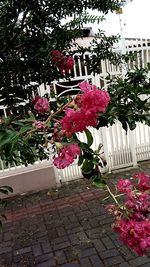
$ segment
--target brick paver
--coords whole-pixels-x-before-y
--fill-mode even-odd
[[[0,267],[33,267],[89,267],[143,267],[150,266],[150,256],[139,257],[122,244],[115,233],[112,232],[111,227],[113,219],[110,215],[106,213],[105,207],[106,201],[101,201],[108,194],[100,189],[96,189],[85,180],[78,181],[53,190],[47,190],[25,196],[19,196],[7,200],[6,208],[1,207],[2,212],[6,213],[7,220],[4,224],[0,233]],[[125,176],[130,175],[129,171],[124,173]],[[110,183],[116,181],[111,178]],[[121,176],[119,174],[114,176]]]

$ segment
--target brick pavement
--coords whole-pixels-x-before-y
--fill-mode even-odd
[[[150,256],[139,257],[132,252],[119,241],[118,237],[111,229],[111,224],[113,220],[111,216],[105,212],[105,206],[106,202],[100,201],[106,196],[106,192],[100,189],[96,189],[90,185],[88,181],[82,179],[78,181],[54,190],[47,190],[25,196],[19,196],[7,200],[7,204],[5,209],[1,207],[7,216],[7,220],[4,224],[0,234],[0,267],[30,267],[34,266],[39,267],[127,267],[150,267]],[[124,174],[129,175],[130,171]],[[112,183],[115,180],[111,179]]]

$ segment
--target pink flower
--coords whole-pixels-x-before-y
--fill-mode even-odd
[[[45,98],[40,97],[36,102],[34,106],[34,110],[35,109],[40,113],[42,113],[48,110],[49,108],[49,101]]]
[[[125,202],[125,206],[130,209],[135,209],[136,205],[136,196],[132,195],[134,196],[131,195],[127,195],[127,200]]]
[[[131,219],[122,219],[118,220],[114,227],[114,230],[119,234],[120,238],[128,247],[132,249],[139,255],[145,255],[147,251],[147,250],[150,246],[150,221],[146,219],[142,221],[138,221]]]
[[[93,114],[89,111],[84,112],[81,110],[74,111],[73,109],[66,109],[66,114],[61,121],[62,126],[62,130],[64,130],[66,134],[72,134],[76,132],[82,132],[87,128],[85,127],[92,126],[96,126],[96,119],[95,114]]]
[[[140,245],[140,249],[141,247],[142,251],[145,251],[144,255],[145,253],[146,255],[146,251],[150,246],[150,237],[148,237],[146,238],[141,240]]]
[[[58,50],[53,50],[51,53],[51,61],[56,64],[58,65],[62,63],[60,62],[62,62],[64,58],[64,54]]]
[[[75,62],[74,61],[73,57],[69,56],[69,57],[64,56],[64,57],[60,63],[59,65],[58,63],[58,67],[61,74],[68,74],[70,70],[71,71],[72,70]]]
[[[68,145],[60,150],[57,156],[54,157],[54,161],[53,162],[56,167],[60,169],[62,169],[68,166],[72,163],[73,163],[74,159],[80,154],[80,147],[76,144],[71,144],[69,145]]]
[[[34,100],[33,98],[32,100],[32,104],[35,105],[37,101],[42,97],[39,96],[35,96]]]
[[[104,112],[110,101],[110,98],[108,92],[104,90],[100,90],[94,85],[90,85],[90,84],[86,82],[83,82],[79,84],[80,89],[85,92],[83,94],[81,97],[80,102],[80,108],[84,110],[84,111],[89,110],[92,112],[96,113],[95,114],[99,112]]]
[[[86,81],[82,81],[84,82],[79,83],[79,86],[82,91],[89,90],[91,90],[91,85]]]
[[[75,63],[74,59],[72,58],[74,57],[69,56],[68,58],[67,56],[66,65],[66,70],[68,70],[68,71],[73,69],[73,67]]]
[[[149,211],[150,206],[149,195],[146,193],[141,193],[138,197],[138,207],[137,211],[145,212]]]
[[[143,173],[138,173],[132,177],[138,180],[138,184],[133,181],[133,185],[128,179],[120,179],[117,184],[118,191],[124,193],[123,198],[124,202],[125,200],[124,206],[121,202],[121,207],[117,205],[109,211],[116,217],[116,222],[113,227],[115,231],[119,234],[120,238],[129,248],[133,250],[139,255],[145,255],[150,247],[150,222],[149,218],[150,206],[150,197],[149,192],[142,192],[149,189],[150,183],[150,178],[147,174]]]
[[[62,128],[66,133],[66,135],[68,134],[72,134],[76,132],[80,132],[85,131],[86,127],[91,126],[95,127],[97,123],[97,119],[99,111],[100,112],[104,112],[110,100],[108,93],[106,91],[100,90],[97,87],[86,82],[79,84],[83,90],[83,88],[85,89],[82,95],[79,97],[75,99],[75,102],[78,107],[78,109],[77,110],[71,109],[66,109],[64,118],[61,120]]]
[[[72,70],[75,63],[74,59],[72,58],[74,57],[68,56],[68,57],[63,54],[63,53],[58,50],[53,50],[51,53],[51,60],[58,68],[61,74],[65,74],[69,73],[70,70]]]
[[[34,121],[33,126],[38,129],[41,130],[46,128],[47,127],[44,122],[40,121]]]
[[[127,193],[131,192],[133,186],[132,186],[131,182],[127,179],[120,179],[117,183],[117,190],[122,193]]]
[[[81,98],[81,105],[80,107],[85,110],[90,110],[95,113],[101,112],[105,112],[106,108],[107,107],[110,100],[109,96],[107,92],[103,90],[92,90],[84,93]]]
[[[138,186],[139,190],[144,191],[145,191],[150,189],[150,176],[144,172],[142,172],[135,174],[133,177],[133,178],[138,179]]]
[[[146,193],[142,193],[137,195],[135,194],[136,195],[128,194],[127,197],[127,201],[125,202],[125,206],[130,209],[136,214],[138,213],[138,218],[140,213],[143,218],[143,213],[145,217],[145,215],[149,210],[150,206],[149,195]]]
[[[146,219],[147,217],[140,212],[135,212],[129,217],[132,218],[134,220],[138,221],[142,221]]]

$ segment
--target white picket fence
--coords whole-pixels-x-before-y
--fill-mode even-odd
[[[127,53],[136,52],[137,54],[135,61],[133,63],[129,62],[129,69],[131,69],[135,66],[134,65],[138,67],[146,67],[148,62],[150,62],[150,39],[144,39],[128,38],[126,39],[125,40],[125,45]]]
[[[107,166],[103,171],[107,171],[111,172],[111,171],[123,168],[136,166],[138,162],[150,159],[150,128],[142,123],[137,123],[137,128],[133,131],[128,130],[127,134],[122,128],[121,123],[118,120],[113,126],[100,128],[99,130],[94,129],[90,129],[93,135],[94,139],[94,143],[92,146],[93,149],[96,149],[101,142],[103,145],[103,149],[105,157],[107,162]],[[82,176],[80,168],[77,164],[77,160],[76,162],[67,168],[57,171],[60,178],[62,182],[66,182],[75,179],[77,179]],[[86,142],[86,138],[83,134],[79,134],[81,139]]]
[[[112,126],[102,128],[98,130],[94,129],[95,128],[90,129],[94,137],[94,142],[92,146],[93,149],[96,149],[101,142],[103,145],[103,150],[105,157],[107,161],[107,170],[110,171],[118,169],[127,167],[136,166],[137,162],[146,160],[150,159],[150,127],[140,123],[137,123],[137,128],[133,131],[128,130],[127,134],[122,128],[120,121],[116,121],[116,123]],[[90,74],[86,65],[84,61],[89,54],[84,54],[83,58],[81,59],[80,55],[76,54],[75,59],[76,64],[75,64],[73,72],[73,79],[71,79],[71,83],[68,84],[68,82],[63,80],[58,81],[54,81],[51,86],[47,86],[41,85],[38,90],[39,95],[43,95],[46,93],[52,94],[51,93],[52,88],[56,94],[62,95],[71,91],[74,95],[78,89],[79,91],[78,82],[85,80],[90,81],[100,87],[107,89],[107,82],[105,78],[109,75],[114,76],[121,76],[125,74],[126,68],[131,69],[135,66],[140,67],[146,67],[147,63],[150,62],[150,40],[144,39],[125,39],[125,48],[128,53],[132,52],[136,52],[136,57],[134,62],[129,62],[128,66],[115,66],[107,60],[101,62],[101,68],[102,72],[99,74],[94,76]],[[82,176],[80,167],[78,167],[77,161],[66,169],[62,170],[55,170],[58,179],[64,182],[72,180],[77,179]],[[11,172],[12,169],[25,168],[24,166],[12,166],[6,167],[4,162],[0,158],[0,171],[2,175],[5,172]],[[7,111],[5,107],[0,107],[0,116],[4,115],[7,116]],[[86,137],[80,133],[79,136],[83,141],[86,141]],[[52,162],[50,159],[50,165]],[[38,162],[34,164],[40,164]]]

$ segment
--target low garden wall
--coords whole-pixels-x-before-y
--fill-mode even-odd
[[[34,166],[25,167],[20,169],[11,170],[11,172],[3,172],[0,176],[0,186],[11,186],[13,189],[13,194],[10,196],[14,195],[41,190],[43,189],[55,187],[57,186],[55,172],[53,166],[47,164],[43,164],[38,166]]]

